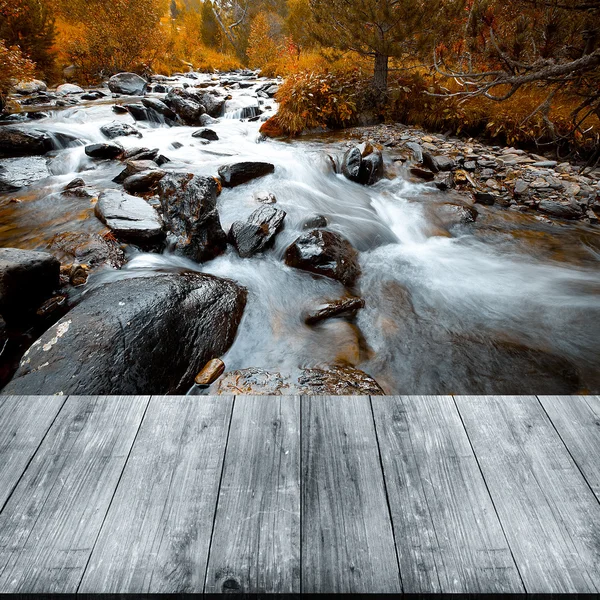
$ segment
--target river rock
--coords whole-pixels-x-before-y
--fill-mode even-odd
[[[98,395],[183,394],[192,386],[196,374],[207,361],[226,352],[233,341],[245,307],[246,291],[233,282],[203,274],[168,275],[134,278],[105,284],[87,294],[82,301],[30,347],[21,362],[15,377],[4,390],[7,394],[64,394]]]
[[[271,245],[282,226],[286,213],[282,210],[269,206],[263,206],[252,213],[246,222],[235,221],[232,225],[229,234],[229,240],[236,249],[242,258],[248,258],[255,254],[263,251]]]
[[[11,157],[41,155],[46,153],[54,148],[51,137],[45,132],[28,128],[22,128],[18,126],[9,125],[0,127],[0,158],[5,157]]]
[[[182,97],[180,93],[173,91],[168,94],[165,99],[165,104],[174,111],[185,124],[193,126],[199,124],[200,118],[206,111],[204,107],[191,99]]]
[[[322,369],[304,369],[298,378],[258,368],[249,368],[226,373],[209,390],[209,394],[224,395],[238,394],[263,396],[300,395],[384,395],[384,392],[374,379],[362,371],[352,367],[334,366]]]
[[[216,206],[218,187],[217,180],[211,177],[196,176],[190,173],[170,173],[159,182],[159,195],[165,224],[174,236],[174,247],[176,252],[198,262],[203,262],[214,258],[225,250],[227,245],[227,236],[222,229]]]
[[[423,152],[422,159],[423,165],[434,173],[437,173],[441,171],[451,171],[455,164],[453,160],[448,157],[443,155],[435,156],[428,152]]]
[[[433,181],[436,175],[431,171],[423,168],[417,167],[410,167],[410,173],[416,177],[423,180],[428,181]]]
[[[87,265],[92,268],[107,266],[118,268],[122,267],[125,262],[125,255],[119,244],[109,236],[105,237],[99,234],[82,232],[64,232],[54,236],[50,243],[50,250],[62,261]]]
[[[144,193],[153,189],[166,174],[165,171],[158,169],[151,169],[137,173],[126,178],[123,182],[123,186],[126,191],[130,193]]]
[[[476,190],[478,191],[473,192],[473,197],[475,202],[480,204],[490,206],[494,205],[497,199],[496,195],[489,192],[480,191]]]
[[[207,128],[203,128],[193,133],[191,137],[199,138],[210,141],[218,141],[219,137],[215,131]]]
[[[353,285],[360,274],[360,267],[358,261],[358,253],[349,242],[336,233],[324,230],[316,229],[301,236],[291,245],[287,249],[285,253],[285,263],[289,266],[337,280],[349,287]]]
[[[478,212],[475,208],[471,206],[448,203],[446,203],[433,207],[432,210],[440,224],[440,225],[448,229],[458,225],[463,225],[475,222],[478,216]]]
[[[563,203],[551,200],[545,199],[540,202],[538,207],[539,211],[552,216],[565,219],[577,219],[581,217],[583,213],[580,207],[575,202]]]
[[[109,139],[114,139],[119,137],[132,136],[142,137],[142,135],[138,129],[127,123],[116,121],[113,122],[100,127],[100,131]]]
[[[142,104],[147,108],[152,110],[166,118],[171,120],[175,120],[177,115],[174,111],[170,108],[162,101],[157,98],[147,97],[142,99]]]
[[[65,96],[75,94],[83,94],[84,90],[79,86],[74,84],[67,83],[61,85],[56,88],[56,94],[59,96]]]
[[[60,262],[49,253],[9,248],[0,248],[0,314],[8,321],[23,316],[46,300],[59,285]]]
[[[201,126],[208,126],[217,124],[220,121],[216,118],[214,118],[207,114],[204,114],[200,116],[199,123]]]
[[[364,299],[357,297],[352,296],[327,302],[318,307],[305,318],[306,325],[313,325],[325,320],[336,317],[353,317],[361,309],[365,307],[365,303]]]
[[[218,171],[223,186],[231,188],[245,183],[256,178],[265,176],[274,172],[275,168],[274,164],[263,162],[242,162],[234,164],[220,167]]]
[[[370,145],[366,145],[364,149],[358,146],[350,148],[344,155],[341,168],[342,172],[346,178],[357,183],[365,185],[371,185],[377,182],[383,175],[384,170],[383,157],[380,151],[376,150]]]
[[[128,178],[136,174],[146,171],[159,169],[157,163],[152,160],[127,160],[125,169],[114,178],[112,182],[123,183]]]
[[[275,194],[267,191],[258,191],[253,194],[254,200],[262,204],[275,204],[277,201]]]
[[[119,157],[123,152],[123,147],[115,143],[100,143],[98,144],[92,144],[85,147],[85,154],[91,158],[106,159],[113,159]]]
[[[109,227],[115,236],[124,240],[139,243],[151,243],[160,240],[164,235],[161,219],[155,209],[147,203],[144,199],[124,193],[118,190],[107,190],[101,193],[95,207],[95,213],[98,218]]]
[[[147,86],[147,82],[140,76],[134,73],[126,73],[117,74],[111,77],[108,82],[108,86],[111,92],[119,94],[140,96],[146,92]]]
[[[45,82],[37,79],[31,80],[18,82],[15,88],[15,93],[22,95],[28,95],[40,92],[44,92],[47,90],[47,86]]]
[[[206,92],[206,93],[197,95],[196,100],[199,104],[205,107],[206,112],[210,117],[215,118],[219,117],[222,115],[226,101],[224,97],[219,96]]]

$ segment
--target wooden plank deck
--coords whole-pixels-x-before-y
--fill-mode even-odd
[[[0,397],[0,593],[87,593],[286,592],[526,593],[600,593],[600,398],[596,397],[210,397]]]

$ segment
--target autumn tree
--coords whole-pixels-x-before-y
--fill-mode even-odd
[[[18,48],[25,56],[36,64],[36,69],[40,77],[51,78],[53,74],[54,62],[54,55],[52,51],[55,34],[54,15],[50,4],[44,0],[2,0],[0,7],[0,39],[4,40],[5,48]]]
[[[151,65],[164,51],[166,37],[161,27],[161,17],[167,12],[167,6],[163,0],[112,0],[108,2],[101,0],[88,0],[80,4],[81,16],[81,27],[79,33],[69,46],[70,57],[89,81],[97,80],[121,71],[140,70]]]
[[[454,44],[456,52],[436,52],[436,67],[439,73],[452,79],[459,88],[446,94],[467,99],[479,96],[501,102],[532,88],[544,93],[543,100],[528,117],[540,116],[545,122],[550,133],[554,135],[554,126],[548,115],[558,97],[579,98],[579,103],[572,113],[572,129],[569,135],[583,135],[586,124],[592,116],[600,120],[600,0],[469,0],[463,37]],[[600,143],[594,159],[600,159]]]
[[[313,32],[318,41],[325,46],[332,46],[344,50],[351,50],[374,59],[374,88],[380,92],[387,91],[389,64],[390,57],[406,58],[416,55],[419,49],[425,47],[442,19],[445,9],[452,4],[443,0],[310,0],[315,25]]]
[[[215,16],[211,0],[204,0],[201,9],[201,18],[202,26],[201,32],[203,42],[207,47],[216,48],[220,45],[220,28]]]
[[[271,13],[261,12],[256,15],[252,21],[248,43],[247,53],[250,67],[264,69],[275,62],[279,53],[279,45],[282,35],[282,25],[281,18]]]
[[[309,0],[288,0],[287,5],[288,8],[285,20],[285,27],[286,33],[297,46],[299,49],[303,49],[312,47],[315,41],[311,32],[313,28],[312,19],[312,14]]]

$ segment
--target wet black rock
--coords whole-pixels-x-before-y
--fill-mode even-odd
[[[128,279],[106,284],[86,295],[82,301],[29,348],[14,378],[4,390],[9,394],[37,394],[42,390],[47,394],[112,394],[127,395],[150,394],[183,394],[192,386],[195,376],[207,361],[226,352],[233,342],[245,306],[246,291],[233,282],[202,274],[169,275]]]
[[[328,226],[328,222],[327,218],[323,215],[315,215],[308,218],[302,225],[302,230],[310,230],[315,229],[324,228]]]
[[[324,230],[314,230],[301,236],[291,245],[287,249],[285,253],[285,263],[289,266],[341,281],[345,285],[351,287],[360,275],[360,267],[358,261],[358,253],[349,242],[336,233]]]
[[[38,130],[10,125],[0,127],[0,157],[10,157],[25,156],[42,155],[54,148],[51,138],[47,133]]]
[[[218,187],[216,178],[196,176],[190,173],[174,173],[166,175],[159,183],[159,194],[165,225],[172,233],[172,242],[177,253],[199,262],[210,260],[223,252],[227,245],[227,236],[222,229],[216,206]]]
[[[157,98],[146,97],[142,99],[142,104],[147,108],[152,110],[166,118],[172,120],[176,119],[176,115],[174,111],[165,104],[164,102]]]
[[[166,172],[159,169],[151,169],[137,173],[126,178],[123,182],[123,186],[126,191],[130,193],[145,193],[155,188],[158,183],[166,174]]]
[[[120,115],[129,113],[128,112],[127,109],[123,107],[123,106],[119,104],[116,104],[112,106],[112,109],[115,114],[120,114]]]
[[[64,187],[64,191],[70,190],[85,186],[85,181],[81,178],[75,178]]]
[[[0,248],[0,313],[7,322],[24,316],[29,312],[37,308],[42,302],[48,298],[59,285],[60,262],[49,253],[9,248]]]
[[[85,147],[85,154],[91,158],[106,159],[113,159],[119,157],[123,152],[123,147],[114,143],[100,143],[98,144],[92,144]]]
[[[146,92],[147,86],[147,82],[140,76],[134,73],[120,73],[111,77],[108,82],[108,86],[111,92],[126,95],[142,95]]]
[[[164,237],[162,223],[157,211],[143,199],[117,190],[107,190],[101,193],[95,207],[95,213],[98,218],[109,227],[115,236],[126,241],[138,243],[153,243]]]
[[[466,205],[461,205],[449,203],[446,203],[433,208],[433,212],[443,227],[450,228],[459,225],[463,225],[475,222],[478,216],[478,212],[474,207]]]
[[[144,148],[131,148],[124,151],[122,156],[122,160],[133,160],[138,161],[147,160],[156,161],[158,157],[159,153],[159,148],[152,149]]]
[[[125,104],[124,106],[127,110],[129,114],[133,117],[135,121],[148,121],[153,120],[151,117],[151,112],[154,113],[154,111],[145,107],[142,103],[135,103],[133,104]]]
[[[173,91],[166,96],[164,101],[167,106],[172,109],[185,124],[193,126],[199,124],[200,118],[206,111],[205,107],[189,98],[185,98],[179,93]]]
[[[365,185],[372,185],[382,178],[384,171],[383,158],[380,151],[367,144],[364,148],[357,146],[350,148],[344,155],[341,168],[342,172],[346,178],[357,183]]]
[[[107,138],[112,139],[127,136],[136,136],[140,138],[143,136],[136,128],[129,124],[124,122],[114,121],[114,122],[104,125],[99,129]]]
[[[219,117],[222,115],[225,103],[226,102],[225,98],[208,92],[201,94],[197,94],[195,97],[196,101],[201,105],[205,107],[206,112],[210,117],[215,118]]]
[[[234,187],[245,183],[256,178],[265,176],[274,172],[275,168],[273,164],[264,162],[242,162],[234,164],[223,166],[217,171],[224,187]]]
[[[563,203],[547,199],[543,199],[539,204],[538,209],[539,211],[552,216],[565,219],[578,219],[583,215],[583,211],[575,202]]]
[[[481,191],[474,191],[473,194],[474,202],[480,204],[490,206],[494,205],[498,197],[493,193]]]
[[[229,240],[236,249],[242,258],[247,258],[268,248],[274,241],[276,235],[281,230],[286,213],[279,209],[269,206],[263,206],[252,213],[246,222],[237,221],[232,224],[229,234]]]
[[[327,302],[320,306],[306,316],[305,321],[306,325],[313,325],[325,320],[336,317],[353,317],[361,309],[365,307],[365,303],[364,299],[357,297],[351,296]]]
[[[197,131],[192,134],[192,137],[199,138],[210,141],[218,141],[219,138],[216,132],[208,128],[204,128]]]

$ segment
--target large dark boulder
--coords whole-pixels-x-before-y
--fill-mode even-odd
[[[176,113],[179,118],[187,125],[196,125],[200,124],[200,117],[207,112],[206,111],[205,107],[194,100],[184,97],[179,93],[173,91],[166,96],[164,101],[167,106]]]
[[[236,249],[241,257],[246,258],[263,251],[271,245],[282,226],[286,215],[285,211],[269,206],[263,206],[252,213],[246,222],[237,221],[232,224],[229,234],[229,240]]]
[[[227,237],[222,228],[216,206],[218,189],[217,181],[213,178],[183,173],[173,173],[162,178],[158,187],[164,222],[167,227],[172,233],[172,240],[175,252],[199,262],[211,260],[225,250],[227,245]]]
[[[0,126],[0,157],[10,157],[25,156],[42,155],[54,148],[51,137],[43,131],[15,126]]]
[[[274,172],[275,168],[273,164],[264,162],[241,162],[235,164],[223,166],[217,171],[224,187],[234,187],[243,184],[256,178],[265,176]]]
[[[344,155],[342,161],[342,172],[347,179],[363,185],[372,185],[378,181],[383,177],[384,171],[383,157],[381,152],[373,147],[369,144],[362,144],[364,145],[351,147]]]
[[[345,285],[351,287],[359,276],[361,271],[358,261],[358,253],[347,240],[336,233],[324,230],[313,230],[301,236],[291,245],[287,249],[285,253],[285,263],[289,266],[341,281]]]
[[[211,117],[216,118],[222,115],[226,101],[225,98],[208,92],[197,95],[196,101],[200,104],[205,107],[207,114]]]
[[[45,300],[59,287],[60,262],[49,253],[9,248],[0,248],[0,312],[7,321],[18,318],[37,308]]]
[[[107,138],[112,139],[127,136],[135,136],[141,138],[142,134],[134,127],[127,123],[116,121],[100,127],[100,130]]]
[[[85,147],[85,154],[91,158],[106,159],[113,159],[122,155],[124,148],[116,143],[99,143],[97,144],[91,144]]]
[[[161,115],[167,119],[174,120],[176,119],[176,115],[174,111],[170,108],[162,101],[157,98],[147,97],[142,99],[142,104],[147,108]]]
[[[95,207],[95,214],[113,233],[117,237],[126,241],[138,243],[152,243],[160,240],[164,235],[161,219],[156,210],[142,198],[136,197],[117,190],[107,190],[101,193]]]
[[[147,86],[147,82],[140,76],[134,73],[120,73],[111,77],[108,82],[108,86],[111,92],[126,95],[142,95],[146,92]]]
[[[234,340],[245,307],[246,291],[233,282],[203,274],[168,275],[127,279],[106,284],[84,296],[84,300],[34,343],[24,356],[15,377],[3,391],[8,394],[112,394],[127,395],[150,394],[183,394],[190,388],[196,375],[207,361],[226,352]]]

